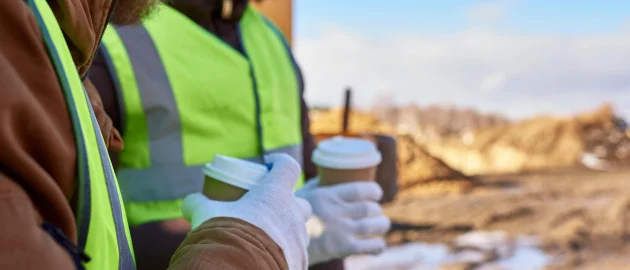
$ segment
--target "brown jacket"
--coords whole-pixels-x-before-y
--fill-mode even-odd
[[[182,220],[170,220],[161,222],[155,222],[131,228],[131,233],[134,240],[134,248],[139,269],[162,269],[169,263],[167,259],[177,247],[188,231],[188,224]],[[237,24],[247,4],[247,0],[233,0],[233,12],[231,17],[227,19],[221,18],[220,1],[216,0],[176,0],[167,2],[171,6],[181,12],[239,52],[243,53],[243,47],[238,37]],[[123,120],[118,102],[119,98],[115,89],[103,56],[99,51],[96,56],[93,64],[90,70],[89,77],[96,86],[103,100],[105,110],[113,120],[113,125],[120,131]],[[311,154],[315,147],[314,139],[309,130],[310,122],[308,115],[308,108],[302,96],[301,101],[302,133],[304,148],[305,174],[308,180],[316,175],[316,167],[311,160]],[[325,269],[330,270],[344,270],[342,259],[310,267],[311,270]],[[300,89],[303,95],[304,85],[301,74],[298,70]],[[112,159],[116,165],[117,155],[111,152]],[[159,239],[159,245],[154,244]]]
[[[0,69],[0,220],[0,269],[76,269],[69,253],[41,228],[42,222],[48,221],[63,231],[69,239],[76,243],[77,235],[72,201],[75,195],[76,148],[65,101],[55,73],[44,46],[35,18],[24,0],[0,0]],[[262,230],[243,221],[227,218],[219,218],[208,221],[190,234],[175,254],[173,269],[288,269],[281,249]],[[95,52],[112,4],[112,0],[50,0],[50,4],[66,37],[78,70],[84,75]],[[103,109],[97,93],[88,81],[86,87],[94,107],[98,122],[109,145],[118,149],[121,145],[120,139]]]

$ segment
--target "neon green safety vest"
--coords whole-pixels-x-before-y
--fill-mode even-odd
[[[262,153],[285,152],[302,162],[301,108],[297,69],[282,33],[250,5],[239,22],[239,33],[246,55],[241,54],[179,12],[163,4],[152,18],[141,25],[108,28],[102,40],[102,48],[121,101],[122,129],[125,148],[120,154],[117,172],[130,224],[134,226],[149,222],[182,217],[181,208],[182,199],[188,194],[201,191],[203,183],[202,165],[213,160],[215,153],[262,162]]]
[[[78,232],[78,246],[92,258],[85,266],[88,269],[135,269],[135,265],[131,243],[125,217],[125,213],[117,183],[100,130],[81,80],[63,34],[51,9],[45,0],[27,0],[37,21],[52,63],[55,69],[66,100],[69,113],[73,126],[77,148],[77,161],[78,201],[76,217]]]

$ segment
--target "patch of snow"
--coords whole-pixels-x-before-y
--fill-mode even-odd
[[[537,248],[540,246],[540,242],[537,238],[530,236],[526,236],[520,235],[522,236],[517,236],[514,241],[515,241],[515,245],[518,247],[522,247]]]
[[[588,153],[584,153],[581,158],[581,163],[586,167],[593,170],[598,170],[602,171],[609,170],[612,166],[609,162],[603,159],[599,158],[596,154]]]
[[[496,262],[496,264],[504,268],[501,269],[518,270],[525,270],[540,269],[544,269],[544,266],[550,263],[552,258],[541,250],[537,248],[527,247],[523,247],[515,250],[514,254],[511,257],[502,259]]]
[[[379,255],[365,255],[351,256],[345,260],[346,269],[351,270],[431,270],[438,269],[440,265],[453,263],[480,262],[486,259],[489,253],[493,252],[500,257],[494,261],[488,262],[478,269],[487,270],[525,270],[542,269],[551,262],[551,257],[538,248],[539,244],[536,238],[526,236],[510,237],[504,232],[483,232],[479,231],[462,235],[453,242],[454,246],[462,250],[451,252],[446,244],[412,243],[400,246],[391,247]]]
[[[382,253],[374,256],[366,255],[354,256],[350,257],[345,260],[345,268],[348,270],[386,270],[384,269],[399,270],[407,269],[422,270],[437,269],[440,264],[448,258],[449,254],[448,248],[444,245],[440,244],[411,243],[403,246],[391,247]]]
[[[491,250],[498,246],[506,245],[508,241],[508,236],[506,232],[500,231],[490,232],[480,231],[476,231],[461,235],[455,239],[454,244],[457,246],[464,247],[468,246],[471,247],[475,247],[485,251]]]
[[[474,263],[483,263],[486,258],[487,257],[485,253],[481,251],[473,250],[463,250],[465,251],[458,252],[454,254],[452,260],[453,260],[457,262]]]

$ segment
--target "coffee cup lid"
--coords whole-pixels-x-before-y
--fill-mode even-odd
[[[381,161],[381,154],[377,149],[374,143],[367,140],[340,136],[337,136],[330,139],[324,140],[319,143],[312,155],[312,160],[316,165],[328,168],[337,169],[360,169],[372,167],[378,165]]]
[[[234,186],[247,190],[251,189],[255,185],[266,175],[268,171],[267,167],[259,164],[244,160],[220,155],[216,155],[211,163],[207,163],[203,168],[204,174],[215,179]]]

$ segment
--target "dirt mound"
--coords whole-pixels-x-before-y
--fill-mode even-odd
[[[600,166],[607,167],[625,165],[630,164],[630,138],[627,131],[627,123],[622,119],[615,116],[612,107],[608,106],[601,109],[598,113],[590,115],[582,115],[578,117],[578,120],[584,123],[582,132],[583,136],[585,153],[600,160]]]
[[[583,154],[599,150],[595,158],[601,160],[611,160],[616,156],[627,158],[630,154],[630,143],[614,113],[611,105],[605,105],[594,111],[578,115],[574,117],[562,117],[542,116],[508,125],[504,125],[471,132],[465,136],[450,136],[437,141],[423,142],[431,154],[442,159],[451,166],[469,175],[495,173],[515,173],[524,171],[573,166],[581,162]]]
[[[417,195],[421,193],[425,194],[446,193],[461,193],[472,187],[475,181],[471,178],[456,170],[450,167],[441,160],[431,155],[420,145],[414,142],[412,138],[408,136],[397,136],[397,150],[399,158],[398,165],[401,194],[412,194]]]
[[[354,110],[350,115],[350,133],[386,134],[398,137],[400,184],[403,192],[412,190],[433,193],[449,192],[472,183],[472,179],[466,175],[500,174],[575,166],[581,164],[593,169],[608,169],[617,166],[630,164],[630,139],[626,133],[627,124],[616,116],[611,104],[606,104],[595,110],[570,117],[541,116],[513,123],[497,121],[491,127],[447,136],[423,136],[420,128],[415,134],[396,136],[396,130],[392,124],[381,121],[371,114]],[[311,130],[314,134],[339,133],[342,128],[342,109],[334,109],[325,111],[313,111]]]

